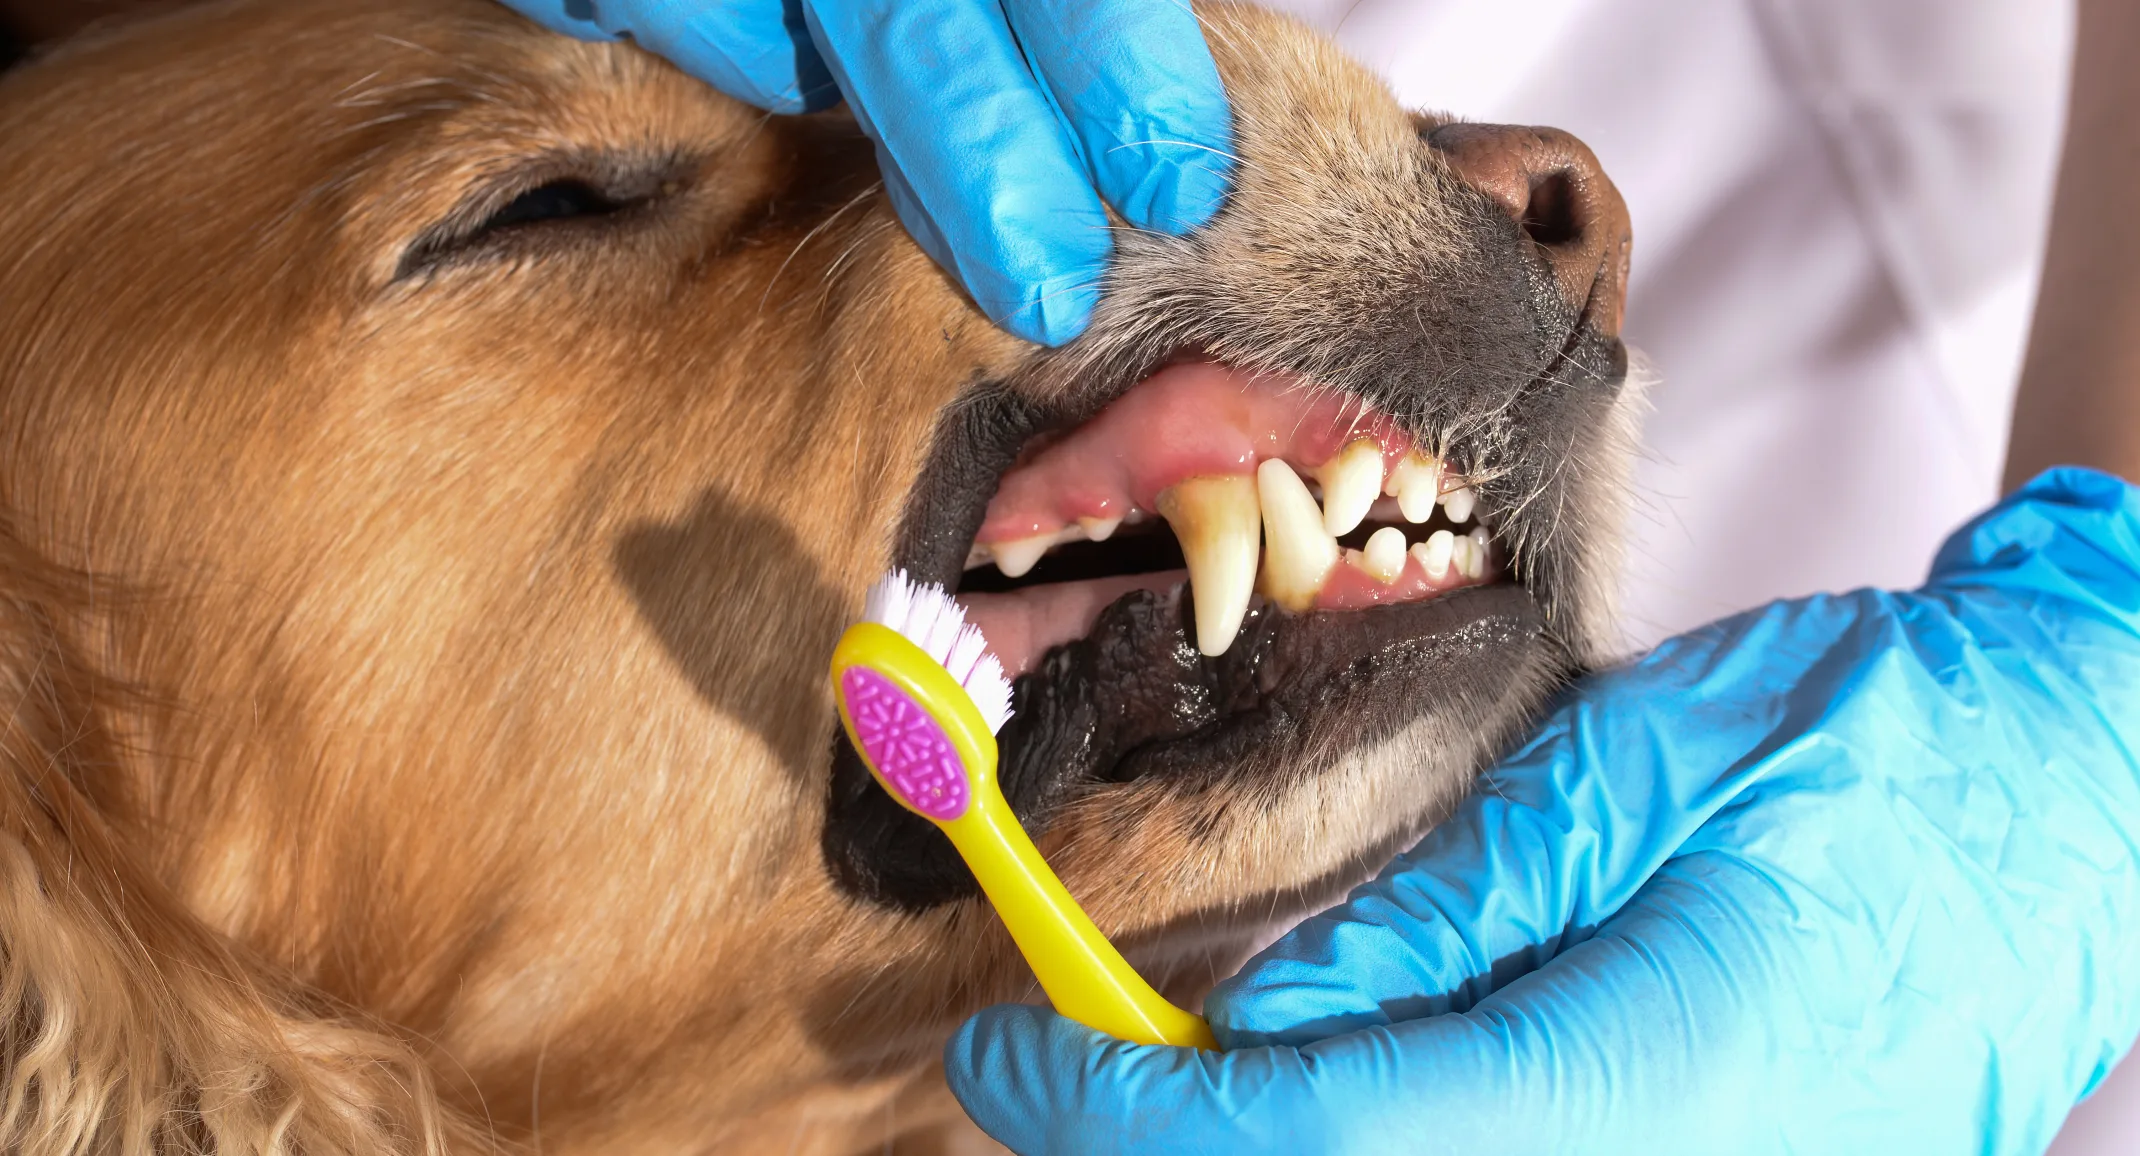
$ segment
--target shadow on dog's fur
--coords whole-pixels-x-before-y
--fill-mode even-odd
[[[616,570],[683,672],[713,708],[752,727],[767,748],[796,756],[783,759],[786,770],[807,787],[824,775],[820,748],[826,738],[816,717],[792,708],[821,694],[823,673],[785,653],[736,655],[725,640],[756,632],[791,641],[794,653],[831,654],[848,605],[847,592],[831,588],[809,562],[810,554],[791,527],[718,491],[707,491],[685,517],[672,524],[651,524],[626,531],[616,546]],[[737,543],[755,544],[750,566],[734,566]]]
[[[1296,917],[1423,829],[1602,635],[1601,583],[1631,408],[1617,334],[1625,213],[1582,146],[1552,133],[1453,126],[1404,113],[1377,82],[1300,27],[1248,8],[1200,8],[1236,113],[1237,192],[1214,225],[1186,239],[1125,232],[1092,332],[1064,351],[1035,350],[992,327],[899,230],[861,138],[844,115],[767,119],[632,49],[554,38],[485,0],[222,0],[87,33],[0,80],[0,686],[10,706],[0,738],[0,1144],[25,1153],[858,1151],[956,1119],[933,1065],[946,1032],[985,1002],[1033,996],[1029,974],[938,838],[838,771],[824,654],[888,563],[956,571],[979,515],[962,430],[1075,421],[1184,347],[1370,400],[1471,473],[1517,560],[1502,614],[1457,641],[1396,638],[1300,697],[1254,757],[1220,758],[1232,718],[1146,775],[1108,775],[1033,737],[1006,743],[1006,785],[1068,884],[1149,974],[1190,1000],[1270,921]],[[1060,685],[1024,686],[1037,715]]]

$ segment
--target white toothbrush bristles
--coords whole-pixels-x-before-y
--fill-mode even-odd
[[[964,688],[993,734],[999,732],[1012,715],[1012,687],[997,658],[988,652],[985,638],[978,627],[965,621],[965,609],[939,584],[914,582],[903,571],[895,570],[881,579],[867,592],[865,619],[892,628],[931,656]]]

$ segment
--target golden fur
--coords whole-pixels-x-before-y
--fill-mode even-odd
[[[948,1028],[985,1002],[1029,996],[1029,980],[986,909],[969,900],[910,915],[859,902],[833,885],[818,846],[832,715],[820,664],[887,557],[942,414],[987,382],[1047,397],[1139,345],[1141,320],[1182,291],[1240,312],[1273,337],[1214,342],[1226,356],[1345,374],[1304,340],[1349,293],[1374,293],[1376,263],[1440,261],[1454,184],[1380,85],[1302,29],[1249,9],[1203,11],[1236,108],[1243,191],[1221,225],[1189,242],[1130,234],[1092,341],[1050,358],[990,327],[898,228],[863,144],[840,115],[767,119],[630,48],[551,37],[485,0],[230,0],[95,32],[0,80],[0,691],[0,1005],[8,1008],[0,1139],[20,1153],[850,1152],[954,1117],[931,1067]],[[1302,910],[1427,823],[1507,728],[1397,733],[1221,819],[1201,799],[1140,781],[1070,801],[1043,840],[1071,886],[1150,971],[1191,993],[1226,966],[1253,926]],[[473,223],[539,179],[587,170],[650,191],[627,215],[463,252]],[[1319,239],[1300,267],[1273,265],[1269,237]]]

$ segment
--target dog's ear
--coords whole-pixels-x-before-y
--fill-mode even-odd
[[[33,557],[0,525],[0,1151],[58,1156],[92,1152],[260,1154],[440,1153],[493,1147],[479,1131],[437,1108],[424,1061],[393,1035],[335,1010],[239,950],[176,903],[131,847],[122,752],[113,737],[113,704],[131,692],[103,683],[72,631],[93,587]]]

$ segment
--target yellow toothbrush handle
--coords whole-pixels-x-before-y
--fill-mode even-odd
[[[991,781],[961,817],[940,825],[970,867],[1056,1009],[1062,1015],[1110,1035],[1134,1042],[1219,1050],[1205,1020],[1170,1003],[1146,983],[1096,927],[1040,855]]]
[[[968,801],[955,818],[942,819],[916,807],[864,753],[864,760],[887,793],[946,832],[978,881],[1059,1014],[1131,1042],[1218,1049],[1206,1021],[1169,1003],[1144,981],[1097,928],[1045,862],[1007,804],[996,781],[998,749],[992,734],[966,691],[930,655],[892,629],[874,622],[850,626],[835,650],[830,672],[843,725],[857,752],[866,752],[841,688],[844,674],[857,666],[891,681],[938,726],[963,765]]]

